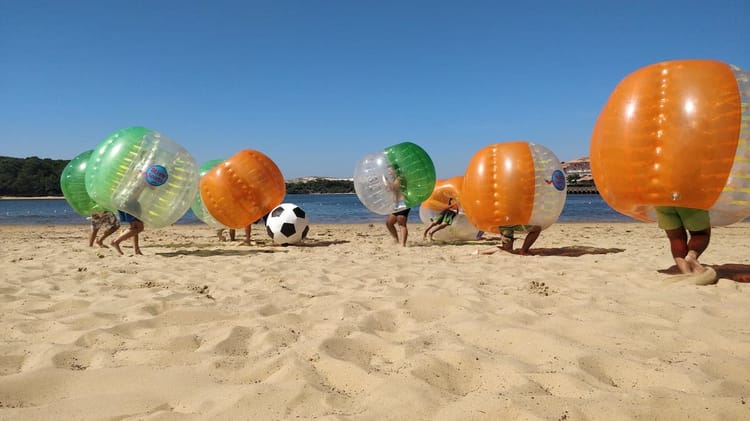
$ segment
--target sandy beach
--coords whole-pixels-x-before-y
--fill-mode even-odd
[[[750,258],[750,223],[714,229],[712,242],[700,261],[716,270],[719,282],[701,287],[677,276],[665,236],[654,224],[628,223],[604,224],[557,224],[542,233],[530,256],[472,254],[495,242],[423,243],[420,224],[411,224],[409,248],[395,247],[382,224],[312,225],[309,239],[301,246],[277,247],[257,227],[253,234],[256,245],[217,241],[213,230],[203,225],[147,229],[140,242],[144,256],[133,256],[130,242],[124,243],[124,255],[87,245],[88,226],[1,226],[0,259],[0,420],[261,420],[302,419],[379,420],[685,420],[750,419],[750,282]]]

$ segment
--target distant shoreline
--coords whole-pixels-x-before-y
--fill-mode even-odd
[[[0,196],[0,200],[53,200],[64,199],[64,196],[36,196],[32,197],[18,196],[19,197],[13,196]]]

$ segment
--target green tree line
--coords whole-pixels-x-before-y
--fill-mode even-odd
[[[355,193],[353,181],[349,180],[315,178],[311,180],[303,182],[286,182],[287,193],[294,194],[329,193]]]
[[[0,196],[29,197],[52,196],[62,196],[60,184],[60,177],[69,160],[44,159],[36,157],[18,158],[0,156]],[[334,180],[317,178],[307,181],[286,182],[287,193],[296,194],[327,193],[354,193],[353,181],[347,180]]]
[[[0,196],[34,197],[43,196],[61,196],[60,175],[69,161],[65,160],[44,159],[36,157],[16,158],[0,156]]]

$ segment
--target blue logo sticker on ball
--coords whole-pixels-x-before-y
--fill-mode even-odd
[[[167,170],[164,166],[160,165],[153,165],[148,167],[145,173],[145,178],[148,184],[152,186],[160,186],[167,182],[168,174]]]
[[[555,188],[559,191],[561,191],[565,189],[566,183],[566,179],[564,173],[560,170],[555,170],[552,174],[552,183]]]

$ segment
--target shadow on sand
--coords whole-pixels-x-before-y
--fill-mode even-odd
[[[579,257],[585,255],[598,255],[618,253],[624,252],[626,249],[618,248],[602,248],[583,246],[565,246],[567,247],[549,248],[530,248],[528,255],[547,256]]]
[[[176,250],[172,252],[163,252],[155,253],[155,255],[166,257],[189,256],[205,257],[220,256],[246,256],[254,254],[267,253],[284,252],[287,250],[279,249],[257,249],[246,248],[242,249],[186,249]]]
[[[351,242],[347,240],[310,240],[308,239],[301,243],[287,246],[281,246],[284,247],[327,247],[332,245],[345,244]]]
[[[289,248],[296,247],[306,248],[309,247],[327,247],[332,245],[348,243],[350,241],[342,240],[307,240],[301,243],[283,246],[281,245],[274,245],[269,242],[259,242],[249,246],[243,245],[229,249],[221,248],[209,248],[205,249],[199,248],[186,248],[189,247],[199,247],[202,245],[188,244],[173,244],[165,246],[170,248],[179,247],[186,247],[169,252],[159,252],[154,254],[159,256],[168,257],[185,256],[185,255],[201,257],[222,256],[246,256],[254,254],[283,252],[287,252]],[[214,245],[205,245],[208,247],[217,247]]]
[[[726,263],[728,264],[716,265],[703,265],[712,268],[716,271],[718,278],[728,279],[740,283],[750,283],[750,265],[743,264]],[[658,270],[659,273],[674,275],[679,275],[680,272],[676,264],[666,269]]]

